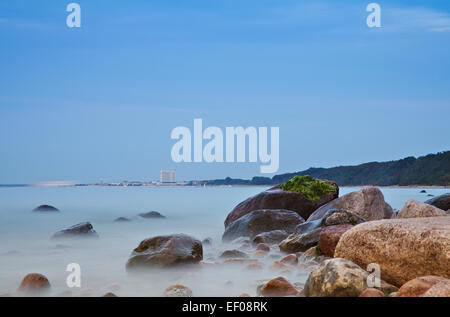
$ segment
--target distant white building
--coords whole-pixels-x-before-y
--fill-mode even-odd
[[[176,179],[175,175],[176,171],[174,170],[161,170],[160,175],[160,183],[164,184],[171,183],[176,183]]]

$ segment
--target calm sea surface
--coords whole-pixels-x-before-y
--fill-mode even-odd
[[[204,247],[204,259],[214,261],[223,250],[238,247],[222,244],[223,222],[230,211],[241,201],[263,190],[255,187],[211,188],[125,188],[63,187],[59,188],[37,187],[20,188],[0,188],[0,294],[14,294],[22,278],[30,272],[42,273],[48,277],[52,285],[51,295],[100,296],[111,290],[119,296],[161,296],[165,289],[172,284],[181,283],[191,288],[196,296],[236,296],[245,292],[255,296],[259,281],[280,275],[266,268],[277,259],[269,257],[261,261],[267,266],[261,270],[247,270],[231,266],[208,267],[200,270],[186,269],[151,271],[146,276],[126,273],[125,264],[131,252],[143,239],[162,234],[181,233],[190,234],[201,240],[208,237],[213,238],[213,245]],[[429,199],[426,194],[441,195],[450,189],[426,188],[427,194],[419,193],[422,188],[383,188],[385,199],[394,209],[400,209],[407,200],[412,198],[421,201]],[[57,231],[83,221],[91,222],[101,239],[56,241],[49,238]],[[79,263],[82,269],[82,289],[69,289],[66,285],[68,263]],[[60,214],[43,214],[31,213],[32,209],[41,204],[50,204],[62,210]],[[161,212],[167,219],[141,219],[136,214],[153,210]],[[304,283],[308,272],[296,271],[285,275],[292,282]],[[133,220],[125,223],[113,222],[116,217],[127,217]],[[358,188],[341,188],[341,195],[358,190]]]

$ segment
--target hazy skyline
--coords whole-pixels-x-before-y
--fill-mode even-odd
[[[176,164],[171,161],[171,130],[178,126],[192,127],[194,118],[202,118],[205,126],[280,127],[280,168],[277,174],[311,168],[358,164],[371,161],[386,161],[450,150],[448,123],[450,115],[450,3],[446,1],[376,1],[382,8],[382,28],[369,29],[366,24],[366,5],[373,1],[255,1],[147,1],[141,0],[118,3],[104,0],[77,1],[82,7],[82,28],[67,29],[65,7],[70,1],[18,1],[0,2],[0,183],[31,183],[56,180],[71,180],[81,182],[136,180],[157,180],[161,169],[177,169],[177,180],[221,178],[227,177],[246,178],[259,175],[259,164],[189,163]]]

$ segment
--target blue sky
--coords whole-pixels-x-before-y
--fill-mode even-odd
[[[326,167],[396,159],[450,149],[448,122],[450,112],[450,1],[378,1],[382,9],[382,28],[371,29],[366,26],[366,6],[370,1],[203,0],[193,1],[112,1],[100,0],[78,1],[82,9],[82,28],[67,29],[65,7],[70,1],[0,1],[0,183],[30,183],[55,180],[72,180],[81,182],[158,179],[159,169],[176,168],[178,179],[205,179],[227,177],[250,177],[259,174],[259,164],[174,164],[170,157],[172,129],[178,126],[193,127],[193,118],[202,118],[205,126],[280,126],[280,173],[301,170],[311,167]]]

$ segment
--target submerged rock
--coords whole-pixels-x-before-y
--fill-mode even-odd
[[[127,269],[158,267],[168,267],[186,264],[192,264],[200,262],[203,258],[203,248],[200,241],[190,236],[183,234],[173,234],[175,235],[159,236],[143,240],[137,248],[132,253],[127,263]]]
[[[177,284],[178,285],[173,285],[167,288],[164,293],[164,297],[191,297],[194,295],[193,294],[192,290],[187,287],[183,285]]]
[[[241,251],[237,250],[225,250],[220,256],[220,258],[226,259],[233,258],[248,258],[248,255],[245,253]]]
[[[284,230],[288,232],[294,232],[297,225],[304,222],[304,219],[300,217],[297,213],[287,210],[255,210],[240,218],[228,225],[223,235],[223,241],[231,241],[240,237],[248,237],[253,238],[261,233],[276,230]]]
[[[294,296],[298,294],[298,290],[287,280],[283,277],[279,277],[269,281],[261,287],[259,291],[260,295],[267,297],[277,297]]]
[[[368,187],[358,191],[349,193],[332,201],[316,210],[307,220],[308,222],[322,218],[330,209],[342,209],[347,210],[363,218],[368,221],[393,218],[394,212],[391,206],[385,202],[382,192],[377,187]]]
[[[36,273],[30,273],[24,277],[18,289],[18,291],[23,292],[40,292],[48,290],[51,286],[48,280],[44,275]]]
[[[109,297],[110,298],[117,297],[117,295],[113,294],[115,293],[109,292],[105,294],[101,297]]]
[[[416,218],[384,220],[369,222],[358,225],[346,232],[341,238],[336,248],[335,257],[345,258],[363,267],[367,267],[368,264],[376,263],[380,266],[383,279],[397,286],[401,286],[412,279],[423,276],[434,275],[450,278],[450,217],[444,216],[442,217]]]
[[[225,221],[225,228],[233,222],[238,219],[253,211],[266,209],[279,210],[290,210],[295,212],[303,218],[306,219],[319,207],[331,201],[339,196],[339,188],[336,183],[329,181],[325,181],[335,187],[335,191],[329,194],[326,194],[316,201],[311,201],[302,194],[295,192],[282,190],[279,186],[274,187],[258,194],[240,203],[230,212]]]
[[[423,203],[412,199],[408,200],[404,206],[397,215],[396,218],[412,218],[429,217],[444,216],[447,214],[442,210],[429,204]]]
[[[143,213],[139,214],[140,217],[147,219],[159,219],[164,218],[166,217],[162,215],[158,212],[154,211],[149,211],[151,212]]]
[[[32,210],[34,211],[32,212],[59,212],[59,209],[50,205],[41,205]]]
[[[450,193],[448,193],[438,196],[426,201],[425,203],[436,207],[442,210],[446,211],[450,210]]]
[[[132,221],[128,218],[124,217],[119,217],[115,219],[114,222],[127,222]]]
[[[88,222],[84,222],[75,225],[67,229],[62,230],[56,233],[51,237],[54,238],[63,238],[84,237],[92,237],[97,238],[98,236],[97,232],[94,230],[92,224]]]

